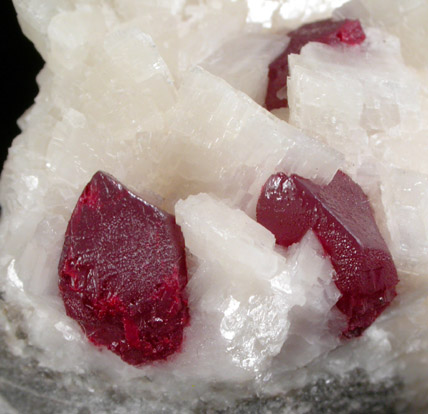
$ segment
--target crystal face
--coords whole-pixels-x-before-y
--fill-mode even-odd
[[[287,81],[289,74],[289,69],[288,56],[291,54],[299,54],[303,46],[310,42],[317,42],[332,45],[336,45],[341,43],[349,45],[356,45],[362,43],[365,38],[364,32],[358,20],[348,20],[334,21],[331,19],[324,20],[304,25],[288,34],[290,41],[286,48],[269,66],[268,78],[269,78],[265,102],[266,109],[270,110],[288,106],[286,95]],[[283,91],[283,97],[278,96],[281,91]]]
[[[407,412],[428,413],[428,321],[428,146],[427,41],[428,1],[356,0],[332,15],[334,19],[360,19],[367,39],[359,46],[329,45],[312,42],[288,57],[290,74],[286,92],[289,108],[268,112],[264,107],[269,63],[285,49],[289,40],[286,34],[304,24],[331,17],[333,6],[345,0],[200,1],[188,0],[128,0],[103,2],[90,0],[13,0],[21,25],[47,63],[38,78],[40,91],[34,106],[18,121],[23,132],[14,142],[0,180],[0,296],[0,324],[5,336],[4,348],[9,347],[14,354],[35,356],[34,364],[20,358],[21,371],[11,374],[18,364],[7,356],[2,376],[7,383],[0,396],[11,403],[11,411],[24,412],[23,399],[35,411],[46,402],[46,410],[71,414],[81,410],[136,413],[232,411],[236,399],[245,400],[236,412],[326,411],[325,396],[331,396],[337,411],[379,412],[359,403],[365,399],[358,387],[339,396],[329,378],[345,379],[352,371],[367,372],[367,392],[385,401],[385,394],[372,391],[395,378],[404,386],[396,392],[398,412],[409,401]],[[189,282],[186,287],[191,323],[185,329],[181,350],[165,360],[134,367],[109,350],[92,345],[76,321],[67,316],[58,290],[58,264],[68,222],[82,190],[97,170],[107,171],[146,201],[173,214],[185,237]],[[393,257],[399,278],[399,296],[357,340],[342,341],[340,335],[345,325],[329,322],[332,315],[347,324],[347,319],[335,306],[341,294],[334,282],[331,261],[312,230],[290,248],[281,247],[270,232],[269,251],[258,245],[255,254],[242,254],[235,267],[223,265],[239,259],[237,253],[259,241],[247,220],[256,218],[256,205],[263,185],[273,173],[295,174],[326,186],[339,168],[358,183],[370,200],[379,229]],[[260,254],[273,257],[275,252],[285,259],[284,267],[290,270],[286,285],[266,281],[263,292],[248,281],[248,262],[261,266]],[[252,2],[272,10],[263,27],[248,19]],[[211,224],[193,225],[197,217],[207,217],[209,201],[201,196],[207,193],[222,204],[213,212]],[[330,382],[324,395],[312,391],[320,378]],[[291,289],[286,309],[277,301],[286,286]],[[297,407],[289,398],[302,387],[302,404]],[[280,324],[276,316],[289,324],[288,331],[272,329]],[[67,386],[77,381],[83,385],[84,395]],[[230,240],[230,221],[236,224],[243,223]],[[58,386],[58,394],[44,381],[50,379]],[[54,399],[38,394],[38,384]],[[272,395],[273,406],[264,405]],[[30,368],[38,365],[41,373]]]
[[[178,366],[191,368],[192,376],[213,381],[228,381],[241,382],[251,380],[259,382],[266,380],[266,372],[292,370],[306,365],[316,357],[335,348],[339,342],[337,338],[343,325],[343,317],[334,308],[340,294],[333,280],[334,271],[319,242],[310,231],[300,242],[285,252],[278,251],[273,234],[239,209],[234,208],[210,195],[202,193],[177,202],[175,208],[176,219],[183,233],[190,260],[189,269],[191,276],[187,287],[192,324],[186,329],[186,340],[183,350],[175,360]]]
[[[274,234],[279,245],[288,246],[299,241],[308,230],[312,229],[321,243],[325,251],[330,257],[336,273],[335,283],[342,295],[337,304],[338,309],[347,317],[348,324],[341,334],[347,338],[359,336],[381,313],[389,304],[396,295],[395,287],[398,282],[397,272],[388,249],[377,227],[368,199],[359,186],[345,174],[339,170],[332,181],[327,186],[321,186],[296,175],[288,176],[282,173],[273,174],[263,187],[257,206],[257,220]]]
[[[59,266],[59,286],[67,314],[78,322],[90,341],[96,345],[106,347],[130,364],[137,365],[166,358],[180,349],[183,337],[183,330],[189,320],[187,301],[184,292],[187,279],[183,236],[173,217],[136,196],[108,174],[97,172],[81,194],[68,225]]]

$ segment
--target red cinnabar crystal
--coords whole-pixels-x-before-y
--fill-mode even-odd
[[[264,185],[257,206],[257,221],[271,231],[275,236],[278,244],[288,246],[300,240],[309,229],[313,230],[328,255],[336,272],[335,283],[342,295],[337,304],[338,309],[347,317],[348,323],[342,335],[349,338],[361,335],[391,302],[396,295],[395,287],[398,282],[397,272],[390,253],[377,227],[368,199],[359,186],[352,179],[339,170],[332,181],[327,186],[320,186],[307,179],[294,175],[288,176],[282,173],[272,175]]]
[[[184,241],[180,228],[176,225],[174,217],[151,205],[132,193],[108,174],[97,172],[88,184],[79,199],[69,222],[59,266],[59,287],[67,314],[78,322],[89,339],[95,345],[107,347],[129,364],[138,365],[152,361],[164,359],[180,349],[183,337],[183,330],[190,318],[184,290],[187,282]]]
[[[362,43],[365,38],[364,32],[358,20],[350,20],[334,21],[331,19],[306,24],[288,34],[290,41],[286,49],[273,61],[269,65],[267,94],[265,100],[265,105],[268,110],[284,107],[288,107],[286,96],[287,78],[289,75],[288,54],[299,54],[304,45],[310,42],[317,42],[331,45],[335,45],[341,43],[349,45],[356,45]],[[283,96],[279,98],[278,94],[281,90]]]

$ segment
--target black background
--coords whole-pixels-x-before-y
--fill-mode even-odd
[[[17,120],[28,107],[33,103],[38,91],[38,89],[35,79],[37,74],[41,69],[43,65],[42,59],[29,40],[25,38],[18,24],[15,11],[11,0],[0,0],[0,23],[1,37],[0,46],[1,88],[0,93],[2,104],[0,110],[1,118],[1,151],[0,166],[2,167],[7,154],[7,150],[13,139],[20,131],[16,123]]]

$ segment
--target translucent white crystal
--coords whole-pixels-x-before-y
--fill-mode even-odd
[[[392,252],[397,262],[397,266],[405,271],[418,273],[426,276],[426,270],[428,267],[428,176],[420,173],[396,169],[392,169],[384,173],[389,175],[383,178],[382,185],[382,200],[386,215],[388,228],[390,232]]]
[[[286,27],[289,29],[300,25],[304,22],[319,20],[330,17],[332,10],[342,5],[347,0],[248,0],[249,13],[247,19],[248,23],[258,23],[267,28],[282,29]]]
[[[151,38],[136,27],[118,26],[99,39],[94,32],[93,45],[86,45],[91,52],[83,55],[70,68],[66,56],[50,61],[38,78],[41,88],[36,104],[19,120],[24,133],[15,140],[2,174],[0,193],[3,217],[1,223],[2,254],[1,259],[2,274],[18,274],[24,290],[19,292],[13,284],[3,287],[9,297],[14,297],[27,310],[24,324],[28,331],[29,342],[46,351],[40,357],[41,362],[58,369],[84,371],[90,360],[94,367],[113,364],[119,373],[123,370],[120,359],[105,353],[101,353],[84,339],[77,324],[65,315],[57,287],[57,267],[65,230],[72,210],[81,191],[93,173],[100,169],[108,171],[132,187],[144,187],[141,178],[151,172],[150,156],[146,154],[141,143],[140,131],[150,134],[165,127],[165,112],[175,103],[176,91],[168,68],[160,56]],[[151,200],[151,191],[139,191]],[[64,330],[75,334],[67,334],[68,339],[64,344]],[[97,17],[103,16],[98,8]]]
[[[64,11],[57,14],[52,18],[47,29],[47,37],[50,45],[47,60],[49,66],[60,65],[72,71],[75,67],[80,65],[82,61],[86,60],[93,47],[103,38],[107,31],[106,23],[103,17],[95,7],[88,7],[69,11]]]
[[[363,186],[369,195],[378,220],[398,267],[400,279],[397,299],[360,340],[345,345],[329,354],[328,359],[317,361],[308,368],[339,373],[347,369],[361,367],[369,372],[374,381],[396,376],[405,377],[406,393],[413,396],[414,403],[423,406],[424,402],[421,379],[427,371],[428,325],[419,318],[426,310],[428,293],[427,254],[428,237],[427,226],[427,182],[428,136],[427,95],[425,77],[404,64],[400,49],[400,39],[409,47],[409,38],[397,38],[366,27],[367,41],[360,47],[333,47],[317,44],[309,44],[303,48],[300,56],[294,55],[290,57],[291,76],[289,82],[290,122],[342,151],[348,162],[348,169]],[[387,14],[397,5],[379,1],[369,3],[371,7],[385,7],[385,26],[388,27]],[[397,24],[406,25],[406,12],[401,16],[391,11]],[[414,54],[415,59],[419,59],[422,54]],[[300,380],[297,373],[293,381]],[[367,15],[362,20],[368,22]]]
[[[396,259],[403,260],[414,270],[426,275],[426,246],[428,242],[428,235],[426,231],[425,184],[428,167],[428,114],[427,110],[428,92],[425,84],[416,72],[404,64],[401,56],[399,38],[384,34],[376,29],[366,29],[367,39],[363,45],[351,47],[332,47],[316,43],[309,44],[303,48],[301,54],[290,56],[291,75],[289,81],[290,122],[343,152],[348,162],[348,168],[365,188],[371,198],[377,217]]]
[[[418,76],[404,64],[401,57],[399,40],[391,36],[386,36],[377,30],[367,29],[367,41],[361,46],[335,48],[317,43],[311,43],[303,48],[300,55],[291,55],[290,60],[290,79],[288,85],[288,93],[290,108],[290,122],[342,151],[351,162],[355,163],[357,158],[368,153],[372,153],[399,167],[428,171],[425,160],[428,159],[428,150],[424,138],[428,130],[428,123],[425,116],[426,91]],[[407,149],[403,152],[403,142]]]
[[[352,1],[336,15],[361,18],[369,39],[362,47],[342,48],[311,43],[290,60],[289,103],[294,128],[261,108],[267,63],[285,46],[287,29],[329,14],[343,0],[269,0],[263,1],[219,0],[13,0],[24,33],[32,40],[47,64],[38,77],[40,91],[35,104],[18,122],[23,132],[14,142],[0,182],[0,283],[5,302],[0,318],[13,352],[34,355],[41,366],[60,371],[73,371],[137,395],[154,396],[153,413],[162,411],[159,398],[170,398],[175,411],[189,412],[193,398],[224,400],[228,398],[285,394],[331,372],[341,376],[355,368],[364,368],[374,382],[399,377],[404,383],[403,397],[412,401],[417,412],[425,412],[427,389],[428,310],[427,135],[427,1],[370,0]],[[176,200],[203,192],[216,196],[196,195],[178,203],[177,211],[189,249],[189,295],[192,317],[181,352],[165,363],[139,369],[125,365],[117,356],[91,346],[76,323],[66,316],[57,290],[57,266],[66,225],[81,190],[97,169],[104,169],[151,202],[173,211]],[[327,183],[338,168],[345,168],[368,192],[379,223],[400,271],[399,296],[378,321],[359,339],[336,346],[342,320],[332,308],[338,297],[329,262],[311,233],[287,251],[276,251],[272,235],[252,221],[255,203],[265,178],[279,169]],[[389,31],[390,35],[369,28],[370,24]],[[146,411],[138,403],[130,413]],[[27,339],[17,339],[20,330]]]
[[[13,0],[14,6],[18,14],[18,20],[25,35],[32,40],[38,50],[46,61],[48,53],[48,44],[47,37],[48,27],[53,17],[61,10],[67,11],[72,11],[72,3],[68,0],[60,0],[56,2],[51,1],[31,0]]]
[[[242,31],[245,27],[247,12],[247,2],[240,0],[226,0],[221,2],[214,0],[208,0],[207,2],[195,5],[190,1],[184,11],[187,23],[181,25],[179,29],[180,39],[179,69],[183,71],[192,67],[200,62],[209,56],[231,37]],[[200,47],[202,43],[205,47]]]
[[[412,0],[408,1],[392,0],[352,0],[336,11],[335,14],[338,18],[343,18],[360,19],[364,25],[381,28],[399,37],[403,46],[403,55],[407,63],[413,65],[418,68],[428,69],[428,28],[426,23],[428,20],[428,3],[424,0]]]
[[[292,370],[306,364],[322,353],[338,345],[337,337],[341,326],[330,313],[340,295],[332,279],[333,271],[329,260],[323,257],[322,248],[311,232],[284,257],[275,250],[275,239],[271,233],[240,210],[234,209],[206,194],[199,194],[178,202],[175,207],[176,219],[184,234],[186,246],[193,258],[192,263],[194,270],[188,286],[192,323],[186,334],[186,340],[183,353],[176,362],[191,357],[193,376],[203,375],[207,378],[225,381],[232,378],[237,381],[253,378],[263,379],[273,357],[278,356],[273,365],[282,367],[277,370]],[[336,329],[332,331],[328,322],[334,321]]]
[[[220,49],[216,51],[201,63],[202,67],[211,73],[222,78],[235,88],[245,93],[253,99],[259,104],[263,106],[266,94],[268,75],[268,66],[286,47],[289,41],[288,37],[283,34],[253,33],[246,33],[235,37],[225,43]]]
[[[165,142],[166,147],[161,148],[161,165],[165,165],[168,170],[160,171],[158,187],[163,195],[172,200],[202,191],[209,191],[243,209],[254,217],[256,204],[262,186],[269,176],[279,170],[304,176],[324,183],[330,180],[341,164],[342,158],[335,151],[310,138],[288,124],[277,119],[244,94],[234,89],[224,81],[197,67],[187,75],[179,89],[177,105],[173,108],[169,129],[170,139]]]

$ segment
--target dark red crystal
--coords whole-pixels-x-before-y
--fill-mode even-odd
[[[307,179],[294,175],[288,176],[282,173],[272,175],[264,185],[257,206],[257,221],[271,231],[275,236],[278,244],[288,246],[300,240],[308,230],[312,229],[330,258],[336,273],[335,282],[342,295],[337,304],[337,308],[347,317],[348,324],[342,335],[349,338],[361,335],[364,330],[371,325],[396,296],[397,272],[390,253],[377,227],[368,198],[357,184],[343,172],[338,171],[332,181],[326,186],[320,186]]]
[[[324,20],[304,25],[293,31],[288,34],[290,41],[285,50],[273,61],[269,65],[267,94],[265,100],[265,105],[268,110],[289,106],[286,98],[287,78],[289,74],[288,54],[299,54],[304,45],[310,42],[316,42],[331,45],[335,45],[341,43],[349,45],[356,45],[361,43],[365,40],[365,35],[360,23],[358,20],[348,20],[334,21],[331,19]],[[283,97],[279,97],[278,94],[282,89]]]
[[[138,365],[166,358],[180,349],[183,337],[183,331],[189,320],[187,301],[184,290],[187,282],[184,241],[180,228],[176,225],[174,217],[146,202],[131,192],[108,174],[98,171],[85,188],[73,212],[66,231],[64,245],[59,265],[59,287],[67,314],[79,323],[89,340],[96,345],[106,347],[118,355],[129,364]]]

